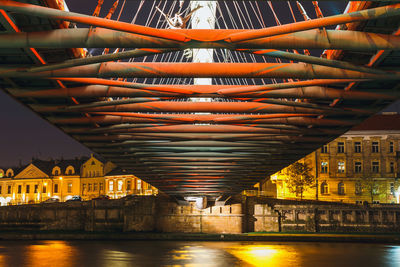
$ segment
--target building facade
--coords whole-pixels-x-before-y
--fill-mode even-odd
[[[39,203],[45,201],[50,198],[56,198],[61,201],[65,201],[75,196],[80,196],[84,200],[90,200],[97,197],[107,195],[111,198],[120,198],[131,194],[148,195],[158,194],[158,190],[135,176],[118,169],[115,165],[110,162],[103,162],[92,155],[90,158],[83,158],[71,160],[52,160],[48,161],[40,160],[33,160],[29,165],[12,168],[0,168],[0,205]]]
[[[316,199],[324,201],[335,201],[360,204],[365,202],[372,203],[400,203],[399,197],[400,189],[400,172],[399,168],[400,160],[400,114],[383,114],[372,117],[343,135],[300,160],[300,161],[312,167],[312,174],[315,178],[316,183],[304,193],[303,199]],[[287,185],[288,173],[288,167],[271,176],[271,179],[262,185],[260,191],[277,192],[272,196],[283,199],[295,199],[300,197],[289,190]]]

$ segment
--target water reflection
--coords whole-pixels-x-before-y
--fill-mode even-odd
[[[372,244],[326,243],[278,243],[256,242],[184,242],[162,241],[43,241],[21,242],[0,241],[0,266],[34,266],[44,267],[50,266],[63,267],[86,266],[106,267],[145,266],[182,266],[186,267],[231,266],[276,266],[280,267],[313,266],[348,266],[352,267],[359,266],[400,266],[400,246],[391,246]]]
[[[262,246],[258,245],[245,245],[229,248],[228,251],[233,255],[239,259],[245,262],[255,266],[294,266],[298,263],[297,258],[297,252],[292,248],[287,246],[271,245],[266,245]]]

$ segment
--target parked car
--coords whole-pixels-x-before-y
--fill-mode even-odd
[[[107,195],[101,195],[95,198],[92,199],[94,200],[108,200],[111,198]]]
[[[83,201],[82,200],[81,196],[77,195],[73,196],[69,199],[65,202],[79,201]]]
[[[43,201],[43,203],[54,203],[59,202],[61,201],[57,198],[51,197],[53,198],[46,199],[48,200]]]

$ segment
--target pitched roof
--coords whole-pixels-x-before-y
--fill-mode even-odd
[[[400,114],[395,113],[385,114],[386,113],[382,114],[375,115],[362,122],[362,123],[352,128],[351,131],[357,131],[388,130],[400,130]]]

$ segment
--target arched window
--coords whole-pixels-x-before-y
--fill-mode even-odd
[[[4,170],[0,169],[0,178],[3,178],[5,174],[4,175]]]
[[[343,182],[339,182],[338,185],[338,194],[341,195],[345,195],[345,187]]]
[[[66,174],[69,175],[73,175],[75,172],[73,167],[72,166],[68,166],[66,169]]]
[[[13,177],[14,175],[14,173],[12,169],[8,169],[6,172],[6,177]]]
[[[61,174],[61,170],[60,167],[56,166],[55,166],[52,171],[52,175],[55,176],[57,176]]]
[[[320,188],[321,194],[328,194],[329,190],[328,192],[329,188],[328,190],[328,185],[325,181],[321,184]]]

